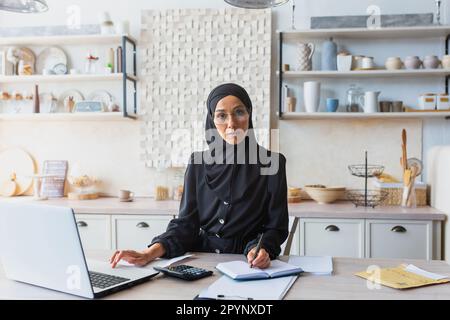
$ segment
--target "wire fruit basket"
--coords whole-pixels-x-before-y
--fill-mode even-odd
[[[369,178],[381,176],[384,170],[384,166],[376,165],[367,165],[367,177]],[[364,165],[350,165],[348,167],[352,175],[365,178],[366,176],[366,166]]]
[[[360,190],[347,190],[346,193],[347,198],[357,207],[361,206],[366,207],[370,207],[374,208],[384,202],[384,201],[388,196],[389,193],[385,190],[366,190]]]
[[[384,170],[384,166],[378,165],[368,165],[368,153],[366,150],[365,155],[365,164],[359,165],[349,165],[348,168],[350,172],[353,176],[365,178],[365,186],[363,190],[347,190],[346,193],[347,198],[357,207],[359,206],[370,207],[374,208],[382,203],[387,198],[388,194],[385,190],[368,190],[368,178],[378,177],[382,174]]]

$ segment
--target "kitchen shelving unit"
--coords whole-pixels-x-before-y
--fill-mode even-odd
[[[50,113],[28,114],[0,114],[0,121],[54,121],[119,121],[130,121],[128,117],[124,117],[122,113],[118,112],[93,113],[89,113]]]
[[[449,54],[449,48],[450,26],[430,26],[428,27],[411,27],[371,29],[365,28],[333,29],[313,29],[293,31],[278,32],[279,58],[279,67],[277,73],[279,84],[279,106],[278,115],[280,119],[290,120],[295,119],[360,119],[383,118],[399,119],[410,118],[443,118],[450,119],[450,112],[416,112],[394,113],[377,113],[373,114],[361,113],[349,113],[345,112],[327,113],[283,112],[282,106],[283,100],[283,79],[302,79],[307,78],[311,79],[330,78],[357,78],[390,77],[443,77],[445,80],[445,88],[447,95],[449,92],[450,69],[387,70],[353,71],[346,72],[332,71],[282,71],[283,61],[283,43],[286,41],[300,41],[308,39],[327,39],[331,37],[342,39],[389,39],[405,37],[411,37],[415,38],[426,37],[439,37],[445,39],[445,54]]]
[[[138,80],[137,73],[137,41],[129,35],[68,35],[66,36],[44,36],[22,37],[6,37],[0,38],[0,46],[34,46],[69,45],[100,45],[113,44],[122,46],[122,67],[123,73],[105,74],[91,74],[41,75],[19,76],[0,76],[0,84],[31,83],[50,83],[73,82],[86,82],[121,81],[123,86],[123,98],[122,113],[95,113],[89,114],[67,113],[43,114],[0,114],[0,120],[6,120],[31,121],[36,120],[41,121],[45,120],[72,121],[104,121],[119,120],[120,118],[129,119],[137,119],[137,84]],[[133,83],[133,113],[128,113],[128,82]],[[127,49],[129,44],[132,48],[133,70],[128,73],[127,66]]]

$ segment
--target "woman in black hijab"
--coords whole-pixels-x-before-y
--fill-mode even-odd
[[[252,103],[245,89],[235,84],[225,84],[217,87],[210,94],[207,101],[206,136],[209,150],[193,153],[185,174],[184,190],[180,206],[179,217],[170,222],[166,232],[155,238],[144,252],[128,251],[117,251],[111,258],[112,268],[122,259],[130,263],[141,266],[159,257],[170,258],[182,255],[188,251],[244,254],[252,266],[263,268],[270,266],[270,260],[275,258],[281,253],[280,245],[286,240],[288,233],[287,185],[285,168],[286,160],[282,154],[271,152],[258,145],[253,131],[252,116]],[[261,236],[261,249],[255,259],[254,255],[257,243]]]

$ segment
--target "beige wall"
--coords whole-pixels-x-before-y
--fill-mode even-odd
[[[115,195],[122,188],[132,189],[138,195],[151,195],[155,181],[160,175],[156,171],[145,168],[144,164],[140,159],[140,121],[84,122],[0,122],[0,150],[10,147],[21,147],[30,153],[37,162],[40,171],[44,160],[68,160],[70,167],[76,165],[87,174],[95,176],[101,180],[100,189],[104,194]],[[173,170],[166,171],[173,176]]]
[[[303,186],[307,184],[342,185],[352,188],[364,188],[364,180],[351,175],[347,167],[352,164],[364,164],[364,150],[368,150],[369,164],[384,165],[386,172],[401,179],[402,175],[400,163],[401,151],[401,134],[402,128],[406,128],[408,135],[408,157],[414,157],[421,158],[422,134],[421,121],[413,120],[403,120],[400,126],[398,121],[374,120],[326,120],[322,121],[312,120],[303,120],[301,121],[280,121],[280,150],[287,158],[287,167],[288,183],[293,186]]]

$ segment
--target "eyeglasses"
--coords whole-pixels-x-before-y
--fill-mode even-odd
[[[231,113],[227,113],[220,111],[215,113],[214,116],[214,122],[217,124],[222,125],[228,123],[230,116],[234,116],[232,117],[238,122],[247,120],[249,113],[244,109],[238,109]]]

